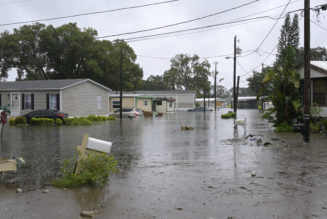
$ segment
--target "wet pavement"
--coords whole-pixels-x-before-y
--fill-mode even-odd
[[[300,134],[275,134],[270,124],[261,120],[257,110],[238,110],[239,118],[247,118],[246,134],[241,126],[234,130],[232,120],[222,120],[219,115],[227,110],[223,110],[216,113],[188,112],[178,112],[155,118],[148,118],[137,120],[109,121],[86,127],[55,127],[45,128],[25,126],[10,127],[6,126],[4,139],[0,144],[0,156],[22,156],[27,163],[16,173],[6,174],[0,185],[0,218],[78,218],[82,210],[95,210],[95,218],[311,218],[327,218],[327,137],[319,134],[312,135],[310,144],[304,144]],[[108,184],[105,188],[85,187],[78,189],[57,189],[50,186],[49,181],[57,176],[64,160],[72,158],[75,154],[75,146],[80,144],[84,133],[88,133],[93,137],[113,142],[112,151],[119,163],[120,173],[112,175]],[[262,138],[262,143],[269,142],[268,146],[256,145],[257,138]],[[192,126],[194,130],[182,131],[180,126]],[[18,187],[23,189],[23,193],[15,193]],[[251,133],[255,137],[243,138]]]

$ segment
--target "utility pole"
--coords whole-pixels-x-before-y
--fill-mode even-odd
[[[309,142],[310,138],[310,110],[311,100],[310,95],[311,97],[310,84],[311,81],[310,76],[310,0],[304,0],[304,138],[305,142]]]
[[[120,65],[120,119],[122,119],[122,109],[123,103],[122,105],[123,100],[122,95],[122,75],[123,59],[123,47],[121,50]]]
[[[216,113],[216,95],[217,97],[216,88],[216,84],[217,70],[217,62],[215,62],[215,71],[214,86],[214,99],[215,111]]]
[[[235,34],[234,41],[234,61],[233,76],[233,90],[234,106],[234,112],[235,114],[237,110],[237,106],[236,103],[237,105],[236,101],[237,103],[236,95],[236,44],[237,38]]]
[[[240,76],[237,77],[237,82],[236,97],[236,103],[235,101],[236,107],[238,105],[238,101],[239,87]],[[234,109],[236,109],[235,113],[237,113],[237,107]]]

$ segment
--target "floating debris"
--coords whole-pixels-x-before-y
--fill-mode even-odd
[[[181,130],[184,131],[190,130],[194,130],[194,128],[190,126],[181,126]]]

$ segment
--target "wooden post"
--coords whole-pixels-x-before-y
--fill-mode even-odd
[[[84,134],[81,147],[78,149],[80,149],[79,152],[80,150],[80,155],[76,164],[74,174],[78,174],[80,170],[80,161],[84,158],[85,154],[85,152],[88,140],[88,136],[89,136],[88,134]]]

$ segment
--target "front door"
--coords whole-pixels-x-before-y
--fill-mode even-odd
[[[17,93],[12,93],[11,96],[11,116],[19,116],[20,114],[20,95]]]

